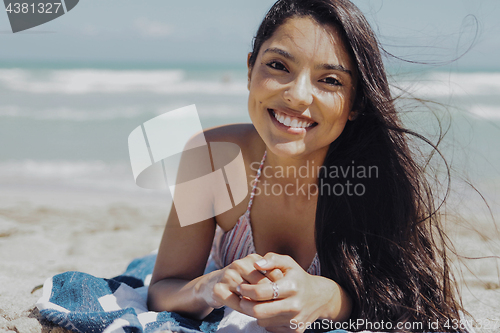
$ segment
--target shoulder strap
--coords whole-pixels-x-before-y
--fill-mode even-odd
[[[253,199],[255,195],[255,191],[259,180],[264,163],[267,155],[267,151],[265,151],[263,156],[258,170],[257,171],[256,176],[254,180],[254,184],[253,184],[249,202],[247,209],[247,213],[248,211],[249,213],[253,203]]]

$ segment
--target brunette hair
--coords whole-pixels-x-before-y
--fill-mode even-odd
[[[408,135],[415,136],[439,152],[430,140],[402,127],[389,87],[377,39],[365,18],[356,6],[347,0],[278,0],[269,11],[260,26],[253,42],[253,50],[249,60],[250,68],[254,65],[261,46],[287,20],[294,17],[309,17],[321,24],[335,27],[341,35],[356,65],[358,81],[354,108],[360,115],[353,121],[348,121],[343,132],[329,147],[318,182],[320,193],[317,205],[315,228],[316,246],[321,266],[321,274],[335,281],[347,291],[353,300],[352,319],[360,318],[373,322],[421,322],[423,327],[413,327],[409,330],[448,331],[446,324],[459,319],[462,308],[448,263],[446,243],[433,193],[425,174],[425,167],[417,163],[408,146]],[[377,168],[377,177],[358,177],[350,172],[343,177],[330,177],[328,170],[333,166],[339,168],[359,166]],[[363,196],[345,192],[333,194],[332,188],[348,183],[362,184]],[[428,322],[437,322],[439,327],[427,327]]]

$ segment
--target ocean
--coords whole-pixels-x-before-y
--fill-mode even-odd
[[[0,65],[0,187],[30,190],[79,189],[140,194],[144,190],[135,186],[128,154],[127,138],[131,131],[149,119],[180,107],[196,104],[203,128],[238,122],[250,122],[247,112],[247,89],[246,68],[234,66],[185,64],[162,66],[128,66],[112,64],[31,64],[19,62]],[[448,71],[435,69],[422,71],[392,72],[393,94],[402,94],[396,87],[403,87],[405,92],[399,102],[404,106],[403,120],[407,126],[433,139],[439,130],[439,119],[444,130],[449,129],[440,147],[454,170],[463,177],[468,177],[494,207],[500,206],[500,95],[500,72]],[[405,98],[410,96],[439,103],[426,102],[427,108]]]

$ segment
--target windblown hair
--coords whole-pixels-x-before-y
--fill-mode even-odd
[[[260,48],[286,20],[295,17],[311,17],[320,24],[335,27],[340,33],[357,67],[358,84],[356,88],[356,100],[353,109],[359,111],[359,116],[353,121],[348,121],[343,132],[329,147],[318,182],[320,190],[317,206],[315,228],[316,246],[320,261],[322,275],[335,281],[347,291],[353,300],[352,319],[363,319],[373,322],[420,322],[424,331],[449,331],[446,324],[460,318],[461,304],[456,293],[456,286],[449,268],[445,240],[431,189],[423,166],[418,165],[408,146],[408,136],[414,136],[436,149],[430,141],[402,126],[389,87],[377,39],[365,18],[356,6],[347,0],[279,0],[269,11],[260,26],[254,40],[249,65],[254,66]],[[377,177],[353,178],[352,172],[342,178],[330,177],[327,170],[333,166],[346,168],[356,166],[375,167],[378,171]],[[346,191],[338,195],[331,190],[338,184],[345,185],[348,181],[352,184],[363,184],[365,190],[362,196]],[[426,327],[429,322],[439,322],[438,327]]]

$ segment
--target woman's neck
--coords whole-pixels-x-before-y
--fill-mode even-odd
[[[297,186],[313,184],[317,184],[318,174],[324,161],[328,147],[324,149],[318,150],[310,154],[294,157],[283,156],[277,155],[267,148],[267,155],[262,172],[265,179],[274,184],[280,184],[284,186],[290,184]]]

